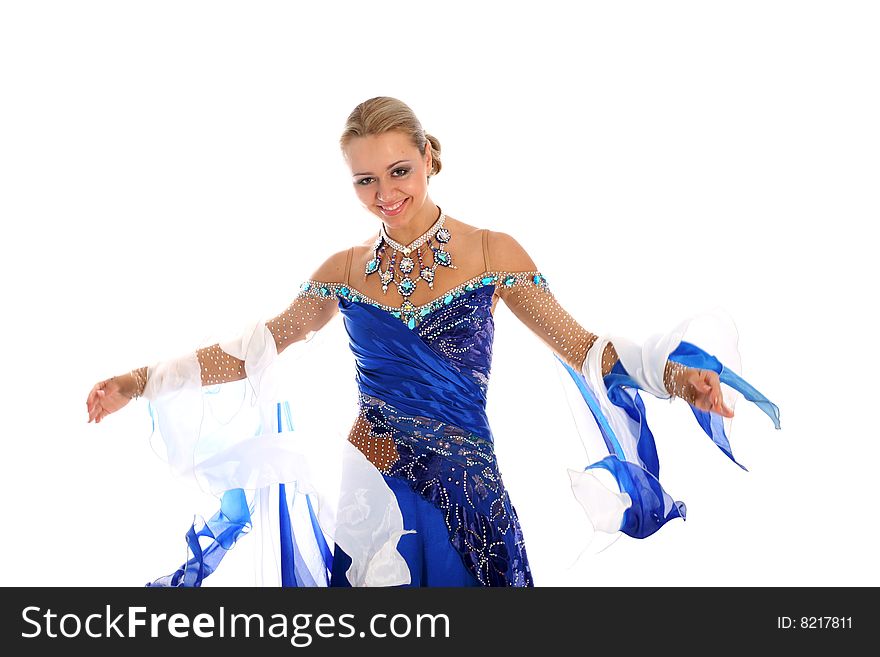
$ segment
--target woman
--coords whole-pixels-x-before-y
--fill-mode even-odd
[[[725,401],[721,382],[758,404],[779,428],[777,408],[713,356],[683,339],[691,320],[641,347],[622,338],[604,339],[581,327],[556,301],[545,278],[522,246],[508,234],[481,229],[444,214],[428,194],[430,178],[441,170],[439,141],[425,132],[409,107],[394,98],[376,97],[359,104],[350,115],[340,142],[359,201],[381,221],[376,237],[330,256],[302,286],[287,310],[237,339],[97,383],[87,397],[89,421],[99,422],[140,395],[151,399],[172,465],[221,497],[221,511],[207,522],[194,525],[187,538],[193,557],[173,574],[154,584],[199,585],[258,515],[276,527],[270,534],[279,554],[276,581],[284,585],[530,586],[534,585],[519,519],[499,473],[485,409],[494,333],[493,313],[500,299],[548,345],[570,375],[601,437],[591,450],[592,463],[582,472],[571,471],[573,489],[596,530],[644,538],[686,510],[659,486],[657,457],[638,388],[662,398],[684,397],[707,435],[732,459],[723,422],[733,417],[732,402]],[[336,497],[311,469],[308,448],[291,436],[278,441],[283,408],[271,385],[274,360],[290,346],[300,346],[341,312],[357,369],[358,415],[338,450],[342,469]],[[202,387],[248,379],[262,408],[257,435],[226,430],[205,438]],[[307,526],[295,523],[291,484],[307,495]]]

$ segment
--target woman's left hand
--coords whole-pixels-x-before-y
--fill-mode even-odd
[[[726,406],[723,400],[719,375],[712,370],[692,368],[688,367],[681,374],[681,383],[680,387],[683,391],[682,397],[695,407],[705,411],[710,411],[729,418],[734,416],[733,410]]]

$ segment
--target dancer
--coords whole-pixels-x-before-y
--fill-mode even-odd
[[[570,472],[572,489],[596,532],[646,538],[686,510],[661,487],[657,453],[639,390],[663,399],[682,398],[689,404],[700,427],[735,463],[727,437],[737,394],[758,405],[780,429],[778,408],[738,375],[735,328],[716,317],[695,316],[639,345],[621,336],[598,336],[580,325],[557,301],[546,278],[523,247],[509,234],[484,229],[445,214],[428,194],[430,178],[441,171],[440,142],[425,131],[409,107],[397,99],[377,96],[357,105],[348,118],[340,143],[358,199],[380,223],[368,241],[331,254],[300,286],[291,304],[277,316],[254,323],[241,337],[103,380],[94,386],[87,397],[88,420],[98,422],[140,396],[146,397],[172,467],[221,498],[221,510],[207,521],[198,520],[186,535],[191,557],[175,572],[151,584],[199,586],[243,534],[259,523],[267,557],[260,567],[261,583],[297,586],[534,586],[524,532],[498,467],[486,406],[494,335],[494,312],[500,300],[549,347],[579,396],[578,404],[596,431],[585,469]],[[340,314],[356,367],[357,413],[342,440],[334,441],[329,420],[306,433],[291,430],[291,413],[280,372],[286,349],[303,350],[314,335]],[[209,388],[246,381],[252,394],[252,425],[225,421],[208,428]],[[696,345],[683,339],[695,324],[714,326],[713,344]],[[338,479],[316,467],[321,449],[336,455]]]

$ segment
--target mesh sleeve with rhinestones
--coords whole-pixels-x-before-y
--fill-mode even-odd
[[[265,323],[273,337],[279,354],[295,342],[309,338],[311,334],[321,329],[338,311],[337,301],[335,297],[318,298],[306,295],[301,288],[298,295],[286,309]],[[196,351],[201,371],[201,380],[203,386],[240,380],[246,377],[244,361],[227,353],[217,343],[207,347],[201,348]],[[141,381],[145,382],[147,377],[147,366],[140,368],[142,374]],[[138,393],[143,393],[143,388]]]
[[[564,309],[550,289],[546,279],[538,272],[528,272],[525,280],[515,285],[508,286],[500,285],[499,295],[517,318],[521,321],[544,342],[568,365],[576,371],[581,372],[588,351],[599,337],[583,327]],[[664,383],[670,394],[682,395],[677,384],[679,377],[685,368],[677,363],[668,360],[664,373]],[[609,341],[604,348],[602,359],[602,375],[608,375],[619,358],[613,344]]]
[[[498,294],[515,316],[543,341],[568,365],[576,371],[581,371],[588,351],[599,337],[584,328],[564,309],[550,289],[545,278],[536,273],[533,279],[509,287],[501,286]],[[612,344],[608,343],[603,354],[603,376],[610,372],[617,360],[617,354]]]

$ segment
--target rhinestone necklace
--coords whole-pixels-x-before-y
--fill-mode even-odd
[[[408,245],[402,245],[389,237],[383,223],[373,247],[374,257],[365,266],[365,280],[368,275],[378,272],[382,285],[383,294],[387,294],[387,289],[390,283],[394,283],[404,300],[401,309],[412,307],[409,296],[415,291],[418,280],[424,280],[432,290],[436,268],[440,266],[457,269],[452,263],[452,257],[445,247],[451,239],[451,232],[444,227],[445,215],[441,210],[439,217],[427,231]],[[386,245],[392,247],[392,254],[386,271],[381,271],[381,261],[386,249]],[[425,266],[421,247],[426,244],[433,254],[433,261],[430,266]],[[411,255],[415,249],[420,271],[414,279],[409,276],[415,270],[415,263]],[[398,253],[404,255],[397,266],[401,274],[399,280],[395,278],[394,271]],[[432,245],[432,240],[435,236],[438,243],[436,247]]]

